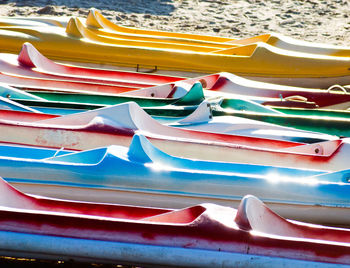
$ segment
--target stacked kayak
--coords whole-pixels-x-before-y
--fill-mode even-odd
[[[345,111],[333,110],[347,108],[349,104],[349,94],[345,92],[319,90],[275,85],[252,81],[226,73],[217,74],[179,81],[181,78],[143,74],[107,71],[73,67],[55,63],[44,57],[31,44],[24,44],[21,52],[17,59],[15,55],[7,54],[2,54],[3,61],[1,65],[6,74],[1,74],[0,81],[25,90],[35,95],[30,97],[20,94],[6,90],[1,92],[1,96],[8,96],[13,100],[33,108],[40,106],[39,110],[53,113],[64,114],[69,112],[65,108],[81,111],[129,101],[135,101],[153,115],[171,115],[176,116],[187,115],[194,111],[205,95],[210,96],[214,115],[234,115],[286,126],[291,126],[306,130],[324,132],[334,135],[349,136],[349,112]],[[163,106],[173,104],[187,107],[183,109],[178,107],[154,108],[156,106]],[[200,81],[207,90],[203,93],[199,85],[193,85],[194,81]],[[86,74],[82,77],[76,77],[78,72]],[[94,79],[89,78],[87,74],[95,74]],[[273,109],[265,109],[261,105],[273,107]],[[168,84],[158,85],[162,81],[168,81]],[[254,102],[246,101],[247,95]]]
[[[81,18],[87,26],[93,29],[99,29],[100,35],[115,36],[126,37],[129,35],[134,36],[138,36],[144,40],[151,40],[154,42],[180,44],[186,44],[198,46],[211,46],[219,48],[230,48],[258,42],[262,42],[280,48],[295,51],[332,56],[341,56],[346,57],[350,56],[350,50],[349,48],[302,41],[298,40],[275,33],[266,34],[250,38],[240,40],[226,37],[208,36],[184,33],[169,32],[141,29],[124,27],[113,23],[104,17],[98,10],[91,8],[85,20]],[[1,26],[51,26],[66,27],[70,17],[58,17],[52,18],[34,17],[30,18],[16,17],[1,18],[0,23]]]
[[[350,216],[350,168],[350,93],[350,48],[302,42],[276,34],[267,34],[240,40],[229,38],[134,29],[116,25],[92,8],[86,18],[0,18],[0,149],[0,254],[5,256],[71,260],[147,266],[218,267],[275,267],[288,266],[323,267],[349,267]]]
[[[33,256],[91,261],[100,260],[107,263],[119,262],[166,266],[176,263],[185,267],[211,267],[215,266],[242,267],[253,264],[258,266],[303,265],[310,267],[341,267],[349,262],[349,230],[324,227],[286,220],[277,215],[256,198],[252,196],[245,196],[238,209],[211,204],[205,204],[179,209],[164,209],[66,201],[29,196],[13,188],[1,180],[0,237],[1,253],[20,256],[22,252],[30,252]],[[275,228],[276,223],[280,228]]]
[[[3,41],[0,45],[0,49],[5,52],[13,52],[18,53],[24,42],[30,42],[49,58],[62,60],[110,64],[137,68],[144,67],[153,69],[206,73],[225,71],[268,81],[287,84],[301,85],[305,81],[311,85],[319,81],[317,86],[328,87],[336,82],[346,84],[350,82],[349,58],[345,56],[332,56],[302,52],[279,48],[258,40],[248,44],[236,45],[227,44],[225,48],[220,48],[214,44],[206,44],[200,46],[189,43],[163,42],[154,42],[160,37],[152,36],[140,36],[136,34],[117,34],[114,30],[96,29],[93,22],[89,24],[78,18],[71,18],[65,27],[38,25],[25,26],[27,25],[0,26],[0,31]],[[331,48],[328,54],[333,54]],[[345,55],[349,52],[345,49]],[[337,49],[333,53],[337,55]]]
[[[341,225],[349,225],[350,199],[348,195],[350,170],[334,172],[247,164],[229,163],[193,160],[184,158],[173,157],[157,149],[143,136],[135,135],[129,148],[116,145],[78,152],[73,152],[62,149],[57,151],[47,148],[38,148],[1,145],[0,150],[0,171],[4,179],[23,191],[31,194],[71,199],[71,192],[74,192],[74,199],[78,200],[139,205],[146,204],[156,207],[179,208],[205,202],[217,203],[224,205],[237,205],[241,198],[248,193],[252,193],[268,203],[270,207],[285,217],[326,224]],[[23,157],[14,157],[16,153]],[[32,172],[27,172],[29,165]]]
[[[248,125],[245,134],[240,135],[240,128],[228,132],[222,131],[213,132],[204,128],[196,130],[196,125],[193,129],[184,127],[180,128],[164,125],[153,119],[134,103],[126,103],[106,108],[42,120],[35,120],[35,116],[29,118],[18,116],[13,120],[5,115],[4,119],[0,119],[0,138],[2,142],[71,149],[82,150],[113,144],[128,146],[134,134],[143,134],[162,150],[176,156],[218,161],[238,162],[300,167],[307,168],[317,168],[329,170],[341,170],[347,167],[347,156],[350,149],[348,139],[340,139],[334,136],[329,139],[322,139],[312,143],[312,139],[318,136],[311,136],[311,143],[307,143],[307,134],[300,134],[304,142],[298,142],[298,138],[293,139],[287,138],[292,134],[286,129],[281,129],[281,132],[269,137],[269,125],[265,132],[262,126],[255,129]],[[255,132],[262,132],[262,136],[254,134]],[[230,125],[223,125],[224,130]],[[278,134],[282,136],[278,139]]]

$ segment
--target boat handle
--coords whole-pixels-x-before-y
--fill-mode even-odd
[[[328,93],[330,93],[332,89],[339,89],[345,93],[343,94],[347,94],[348,93],[345,87],[344,87],[340,85],[337,84],[330,86],[327,90]]]
[[[323,155],[324,153],[324,148],[319,144],[317,144],[315,148],[312,150],[314,150],[314,154],[319,155]]]
[[[284,97],[283,100],[288,101],[297,101],[302,102],[306,102],[309,100],[306,97],[298,95],[294,95],[292,96]]]
[[[49,160],[56,157],[60,152],[64,150],[64,147],[59,148],[61,149],[56,150],[56,151],[53,156],[45,158],[44,160]]]
[[[157,71],[158,70],[156,65],[154,68],[154,69],[149,70],[145,71],[139,71],[140,67],[138,63],[136,67],[136,72],[147,73],[153,73]]]

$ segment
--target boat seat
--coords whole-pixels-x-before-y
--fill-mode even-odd
[[[0,206],[3,207],[17,208],[24,209],[37,209],[38,207],[36,203],[33,199],[33,198],[26,195],[14,188],[1,178],[0,179]]]
[[[277,214],[270,209],[260,200],[254,196],[248,195],[243,198],[239,206],[235,220],[236,224],[241,228],[245,230],[261,233],[268,235],[274,235],[284,237],[302,238],[311,239],[323,240],[327,241],[348,242],[350,241],[350,236],[347,230],[345,228],[343,235],[339,235],[343,230],[339,228],[338,230],[327,229],[327,227],[287,220]]]
[[[211,108],[210,104],[206,101],[203,101],[191,114],[184,118],[178,121],[173,125],[176,126],[177,124],[182,125],[191,125],[196,124],[205,123],[209,122],[212,118]]]
[[[33,45],[28,42],[27,42],[22,45],[22,46],[21,50],[17,58],[18,62],[23,66],[25,66],[31,68],[40,68],[43,66],[49,71],[61,71],[60,65],[57,64],[52,61],[41,54]]]
[[[86,25],[92,28],[102,28],[115,31],[117,32],[121,32],[138,35],[149,35],[161,37],[174,38],[189,39],[205,41],[218,42],[225,42],[234,40],[234,39],[222,37],[212,36],[207,36],[191,34],[182,33],[166,32],[159,31],[145,30],[135,28],[131,28],[117,25],[105,18],[100,12],[93,8],[91,8],[87,17],[86,21]]]
[[[42,120],[40,123],[58,125],[56,124],[69,125],[86,125],[100,122],[104,122],[105,125],[116,126],[126,129],[130,129],[134,130],[138,129],[137,122],[144,120],[147,125],[151,121],[156,121],[147,114],[135,103],[131,102],[129,102],[122,104],[113,106],[75,114],[68,115],[51,119],[46,120]],[[137,120],[138,116],[141,119]]]
[[[149,163],[156,162],[164,164],[167,163],[172,163],[172,165],[176,163],[177,162],[173,160],[176,159],[176,158],[169,155],[163,152],[154,146],[145,136],[137,134],[135,134],[132,139],[131,143],[129,147],[128,153],[127,153],[130,160],[132,161],[144,163]]]
[[[271,210],[267,207],[266,207],[264,203],[254,196],[248,195],[243,198],[239,206],[236,217],[235,221],[241,228],[246,230],[259,232],[269,234],[288,236],[297,236],[297,233],[291,228],[293,224],[287,221]]]
[[[101,129],[101,127],[106,128],[111,127],[111,129],[119,129],[128,132],[132,131],[132,133],[137,130],[142,131],[147,133],[168,134],[177,130],[162,125],[145,112],[139,105],[133,102],[128,102],[117,105],[75,114],[68,115],[46,120],[41,120],[40,123],[54,125],[69,125],[73,126],[80,125],[89,125],[88,129],[93,130],[96,128]]]

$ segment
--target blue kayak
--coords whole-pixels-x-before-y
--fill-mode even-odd
[[[51,149],[8,146],[2,145],[0,161],[0,174],[8,181],[27,193],[70,199],[90,201],[120,203],[136,205],[144,205],[177,208],[204,202],[212,202],[227,205],[236,205],[244,195],[249,193],[257,196],[266,202],[284,216],[300,220],[332,224],[350,224],[350,199],[349,195],[350,187],[348,182],[349,170],[334,172],[234,163],[203,161],[174,157],[164,153],[155,147],[144,137],[140,135],[135,135],[130,148],[119,146],[111,146],[85,151],[68,153],[64,150],[58,150],[57,154]],[[23,157],[14,157],[19,154]]]

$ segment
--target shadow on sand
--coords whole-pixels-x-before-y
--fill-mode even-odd
[[[134,13],[156,15],[169,15],[173,12],[175,8],[171,0],[127,0],[129,1],[121,0],[107,0],[109,1],[101,0],[86,1],[84,0],[35,0],[0,0],[0,4],[7,4],[12,3],[16,6],[21,7],[25,6],[42,8],[48,5],[59,6],[64,6],[69,9],[88,8],[94,7],[101,10],[103,9],[113,11],[127,13]]]

